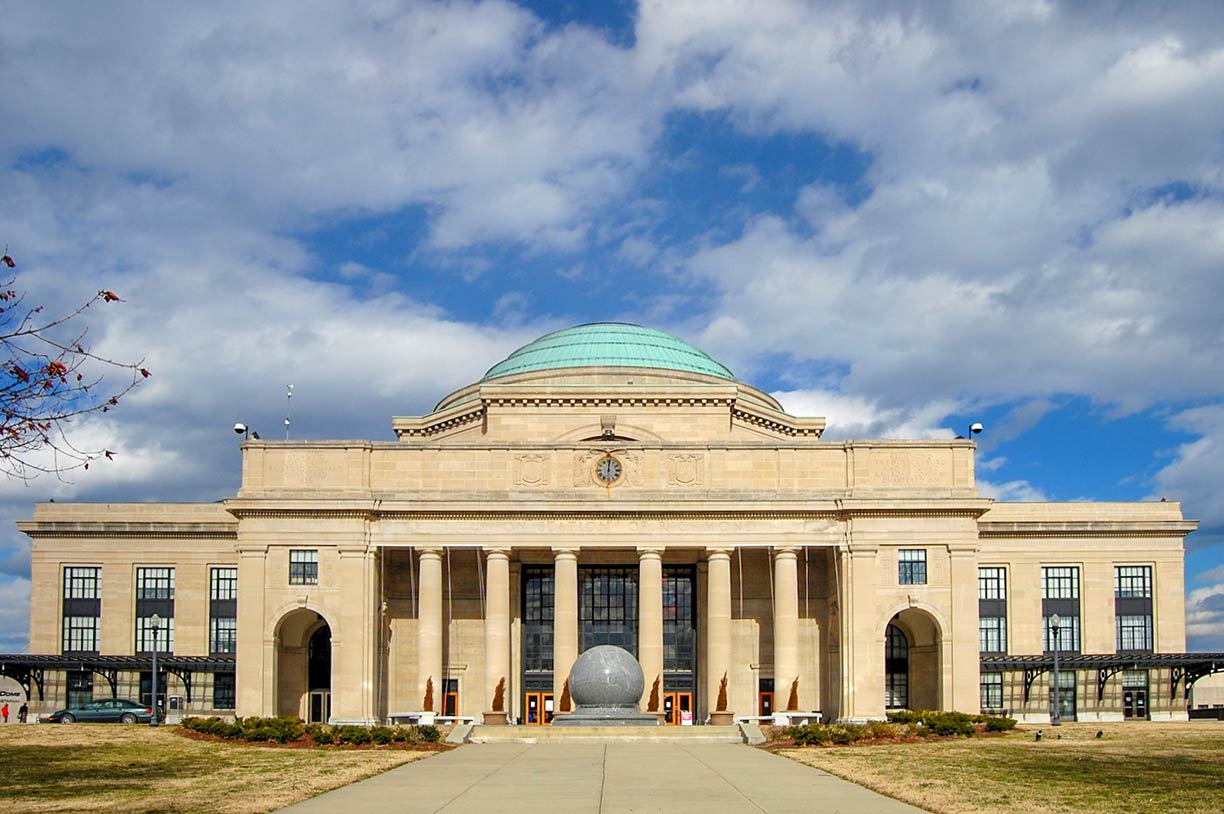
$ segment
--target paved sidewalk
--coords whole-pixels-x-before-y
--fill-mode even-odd
[[[732,812],[878,814],[922,813],[917,809],[812,768],[742,745],[702,743],[585,743],[473,744],[396,768],[374,778],[347,786],[285,809],[293,814],[380,814],[392,812],[439,812],[443,814],[483,814],[545,811],[553,814],[635,812],[667,812],[671,814],[720,814]]]

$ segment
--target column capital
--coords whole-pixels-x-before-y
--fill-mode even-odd
[[[418,554],[422,559],[427,558],[441,558],[443,551],[442,547],[438,546],[417,546],[416,549]]]
[[[511,548],[502,546],[484,546],[482,547],[485,552],[488,559],[508,559],[511,552]]]
[[[705,550],[707,560],[729,560],[731,556],[735,551],[734,547],[707,547]]]
[[[640,546],[636,548],[639,560],[648,559],[660,559],[665,549],[657,546]]]
[[[772,551],[774,559],[783,559],[796,558],[800,547],[792,545],[786,545],[782,546],[774,546]]]
[[[571,559],[576,560],[580,551],[580,547],[553,547],[552,550],[554,555],[554,559],[558,560],[565,559]]]

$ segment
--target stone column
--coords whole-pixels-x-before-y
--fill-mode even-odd
[[[237,635],[236,684],[236,714],[244,716],[268,716],[277,714],[275,706],[278,672],[278,643],[273,631],[278,620],[266,618],[264,605],[267,594],[266,577],[267,545],[253,544],[240,539],[239,546],[238,584],[239,593]]]
[[[440,714],[444,708],[443,703],[444,688],[443,663],[442,567],[441,550],[437,548],[417,549],[420,558],[419,573],[418,620],[418,691],[412,706],[423,705],[427,682],[432,679],[434,711]]]
[[[638,660],[644,675],[643,697],[640,701],[640,709],[646,710],[652,685],[656,678],[661,678],[664,666],[663,659],[663,598],[661,548],[639,548],[639,583]]]
[[[378,626],[381,622],[374,552],[363,542],[339,547],[339,576],[340,596],[336,615],[338,623],[332,630],[332,722],[368,726],[379,722],[375,690],[375,648]]]
[[[774,548],[774,697],[775,709],[779,711],[787,710],[792,683],[799,675],[798,618],[798,586],[796,549],[792,547]]]
[[[510,644],[510,601],[509,550],[501,548],[487,548],[486,573],[485,656],[486,660],[486,690],[485,709],[492,710],[492,702],[498,684],[502,679],[506,680],[503,711],[508,714],[511,707]]]
[[[711,712],[716,710],[720,683],[724,674],[729,674],[731,651],[731,548],[707,549],[708,570],[707,575],[707,592],[705,625],[706,657],[705,690],[708,708]],[[740,714],[755,714],[755,710],[747,710]]]
[[[554,569],[554,710],[560,711],[564,685],[571,669],[578,656],[578,590],[577,557],[578,549],[573,548],[554,549],[555,560]]]

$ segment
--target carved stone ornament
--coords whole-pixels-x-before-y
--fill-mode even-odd
[[[875,453],[876,459],[881,464],[878,468],[878,477],[882,485],[923,487],[928,486],[934,487],[946,485],[952,480],[945,459],[930,451],[914,452],[898,450],[881,451]]]
[[[702,485],[704,478],[704,454],[676,454],[669,456],[668,481],[669,485],[685,487]]]
[[[549,456],[541,454],[515,454],[513,472],[515,486],[542,487],[549,485]]]
[[[590,486],[594,481],[594,470],[596,462],[605,455],[599,451],[589,451],[587,452],[580,452],[575,455],[573,475],[574,475],[573,483],[574,487]]]
[[[624,452],[619,455],[624,465],[624,474],[623,478],[625,485],[636,487],[642,486],[644,481],[643,474],[642,459],[640,454],[636,452]]]

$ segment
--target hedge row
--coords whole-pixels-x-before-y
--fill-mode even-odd
[[[435,726],[403,727],[330,726],[321,724],[307,724],[292,715],[272,718],[238,718],[233,724],[217,717],[206,718],[190,717],[180,722],[185,729],[231,740],[286,743],[306,739],[318,745],[339,744],[351,744],[355,745],[404,743],[408,744],[435,743],[441,740],[441,732]]]
[[[984,725],[987,732],[997,732],[1008,731],[1016,727],[1016,720],[1008,717],[989,715],[972,715],[956,712],[941,712],[929,710],[916,711],[901,710],[888,713],[888,718],[890,722],[909,724],[921,728],[929,734],[940,735],[972,735],[977,724]]]
[[[938,736],[958,735],[972,736],[980,724],[989,732],[999,732],[1013,729],[1017,723],[1014,719],[998,716],[972,715],[956,712],[919,711],[900,711],[889,713],[889,723],[877,722],[866,724],[816,724],[789,727],[784,730],[784,736],[800,746],[833,744],[842,745],[856,742],[885,739],[905,735]]]

